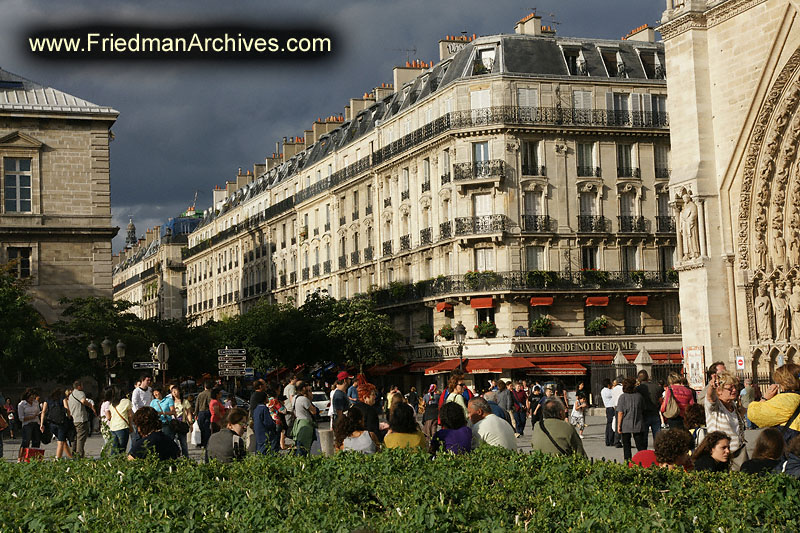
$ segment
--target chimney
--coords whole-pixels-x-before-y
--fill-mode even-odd
[[[655,30],[651,27],[645,24],[634,29],[627,34],[622,40],[628,40],[646,42],[655,43]]]
[[[247,174],[242,174],[242,169],[243,168],[239,167],[236,179],[236,188],[239,189],[250,182],[252,177],[248,170]]]
[[[394,92],[394,86],[389,83],[383,83],[378,87],[376,87],[372,93],[377,101],[382,100],[388,96],[392,95]]]
[[[218,209],[220,205],[224,202],[225,198],[226,198],[225,189],[219,186],[215,186],[214,190],[212,192],[212,209]]]
[[[352,120],[351,110],[351,106],[347,104],[344,108],[344,112],[345,120],[348,121]]]
[[[350,111],[350,116],[349,120],[351,120],[359,114],[362,110],[366,109],[372,105],[375,101],[375,97],[374,93],[364,93],[363,97],[350,99],[350,105],[348,106]]]
[[[467,46],[467,44],[476,38],[475,33],[471,36],[459,36],[449,35],[439,41],[440,61],[448,58],[454,55]]]
[[[272,154],[265,159],[266,169],[269,170],[276,167],[281,163],[280,158],[277,152],[273,152]]]
[[[253,173],[255,177],[258,177],[265,173],[267,169],[265,164],[254,164]]]
[[[286,159],[289,159],[304,149],[305,145],[302,139],[298,137],[292,137],[288,138],[284,137],[283,142],[283,152]]]
[[[422,61],[416,60],[412,62],[407,61],[405,66],[396,66],[393,70],[393,77],[395,92],[401,88],[402,86],[411,81],[421,74],[431,66]]]
[[[314,142],[313,137],[313,131],[311,130],[304,130],[304,145],[306,149],[310,147]]]
[[[231,196],[236,190],[237,189],[236,185],[236,181],[232,181],[228,180],[227,179],[225,188],[226,192],[226,198]]]
[[[538,36],[543,34],[542,30],[541,17],[534,12],[521,19],[515,26],[515,33],[525,35],[529,35]]]

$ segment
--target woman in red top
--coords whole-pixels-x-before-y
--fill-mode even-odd
[[[225,408],[220,399],[221,393],[221,389],[215,387],[211,392],[211,398],[209,404],[209,408],[211,415],[211,430],[212,434],[220,431],[222,421],[225,415]]]
[[[674,397],[678,405],[679,413],[676,417],[665,419],[670,428],[677,428],[684,429],[684,419],[686,408],[696,402],[692,390],[682,384],[683,378],[675,372],[669,374],[668,381],[669,385],[666,389],[660,410],[663,414],[667,407],[670,398]]]

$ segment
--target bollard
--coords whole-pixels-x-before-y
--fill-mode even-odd
[[[328,429],[319,429],[318,432],[320,441],[320,445],[321,449],[323,455],[330,456],[334,455],[334,435],[332,430]]]

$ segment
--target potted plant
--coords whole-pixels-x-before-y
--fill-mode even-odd
[[[586,327],[587,332],[594,335],[601,335],[605,331],[609,324],[608,320],[605,316],[601,316],[592,320]]]
[[[631,282],[639,287],[643,286],[645,281],[645,272],[642,270],[634,270],[629,273]]]
[[[494,271],[488,270],[486,271],[468,271],[464,276],[464,280],[466,284],[471,290],[484,289],[494,289],[502,280],[502,276]]]
[[[497,332],[497,327],[494,323],[489,321],[479,323],[474,326],[474,330],[479,338],[492,338],[496,336]]]
[[[432,342],[434,338],[434,334],[433,327],[431,324],[426,323],[421,325],[418,329],[418,334],[421,341],[428,342]]]
[[[526,285],[531,288],[544,288],[554,284],[557,279],[557,275],[553,272],[538,270],[527,271],[526,278]]]
[[[673,268],[669,268],[666,273],[666,277],[668,281],[674,284],[678,284],[679,280],[679,276],[677,271]]]
[[[602,286],[606,284],[609,280],[609,276],[608,272],[595,269],[581,269],[581,274],[582,280],[584,285],[597,285]]]
[[[547,316],[542,316],[530,322],[529,332],[537,336],[545,336],[549,335],[551,329],[553,324],[552,320]]]
[[[439,336],[449,341],[454,339],[454,331],[453,327],[449,324],[445,324],[439,331]]]

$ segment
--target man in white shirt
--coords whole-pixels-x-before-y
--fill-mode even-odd
[[[612,389],[612,403],[615,410],[616,410],[617,404],[618,401],[623,392],[622,382],[626,377],[621,375],[615,379],[614,386]],[[618,448],[622,448],[621,435],[618,431],[614,431],[614,446]]]
[[[473,434],[473,448],[483,443],[493,446],[499,446],[511,450],[517,450],[516,439],[513,428],[504,420],[493,414],[487,401],[481,397],[474,397],[469,402],[467,408],[470,420],[473,424],[472,428]]]
[[[142,376],[142,377],[138,386],[134,388],[131,399],[132,405],[132,412],[135,413],[140,407],[149,406],[153,399],[152,387],[150,387],[151,379],[150,375]]]
[[[603,388],[601,391],[601,396],[606,412],[606,417],[607,421],[605,431],[605,446],[614,446],[614,435],[613,422],[616,410],[616,403],[614,402],[612,388],[612,383],[610,379],[607,378],[603,380]]]

